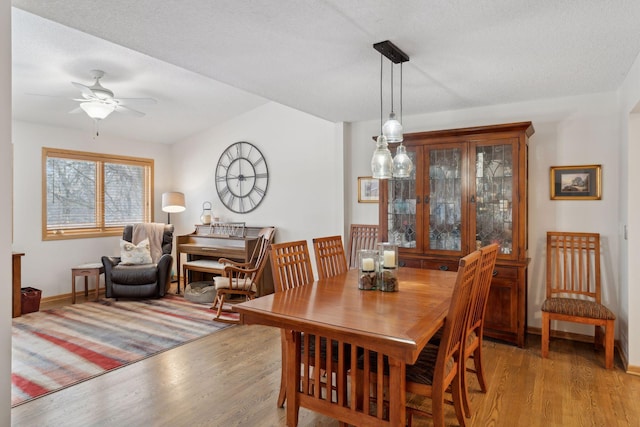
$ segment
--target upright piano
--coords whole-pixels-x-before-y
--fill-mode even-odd
[[[186,261],[194,261],[200,259],[210,259],[217,260],[221,258],[225,258],[240,262],[248,262],[258,241],[258,234],[263,227],[244,227],[244,231],[241,236],[225,235],[214,233],[209,233],[210,229],[200,226],[196,226],[196,230],[190,234],[177,236],[176,245],[176,261],[178,286],[180,287],[182,254],[186,255]],[[274,291],[270,262],[268,261],[257,288],[257,297],[275,292]],[[198,279],[203,280],[208,278],[199,276]],[[184,278],[186,286],[189,278]],[[193,272],[189,274],[197,274]]]

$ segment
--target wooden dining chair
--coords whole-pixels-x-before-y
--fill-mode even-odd
[[[350,233],[348,249],[348,263],[349,269],[354,269],[358,268],[358,252],[362,249],[375,249],[378,242],[378,237],[379,229],[378,225],[362,224],[351,224],[350,229]]]
[[[482,392],[486,393],[487,389],[482,360],[483,335],[485,314],[491,283],[495,270],[495,265],[499,248],[499,244],[491,244],[480,249],[481,258],[472,292],[471,300],[467,323],[463,332],[464,358],[460,365],[463,403],[464,412],[467,417],[471,417],[471,411],[468,392],[467,374],[468,370],[476,375]],[[467,361],[472,357],[474,364],[474,369],[467,368]]]
[[[444,427],[444,403],[453,403],[456,416],[461,426],[466,426],[463,404],[461,371],[460,366],[463,360],[463,354],[464,344],[462,339],[470,308],[472,292],[480,264],[481,256],[480,250],[474,252],[460,259],[455,283],[441,338],[438,345],[429,342],[421,352],[415,364],[406,366],[406,392],[432,399],[432,413],[428,413],[417,408],[407,406],[408,425],[411,426],[413,414],[433,417],[433,426]],[[358,361],[358,367],[370,372],[370,384],[376,386],[379,382],[377,353],[365,351],[364,355]],[[388,361],[384,360],[383,367],[385,376],[382,380],[386,388],[388,382]],[[447,392],[451,393],[453,401],[444,400]],[[361,360],[370,358],[370,362],[367,367]],[[373,387],[378,394],[379,387]],[[356,400],[360,401],[359,396]]]
[[[346,258],[341,236],[335,236],[315,238],[313,240],[314,250],[319,279],[323,279],[345,273],[348,271]]]
[[[222,316],[226,312],[233,312],[232,307],[229,307],[227,303],[230,296],[238,296],[243,297],[247,301],[255,297],[257,290],[257,285],[267,264],[269,254],[268,250],[273,238],[275,231],[275,227],[265,227],[259,231],[256,245],[249,261],[244,263],[222,258],[217,261],[224,267],[224,275],[214,277],[214,284],[216,292],[213,304],[212,309],[216,310],[216,315],[213,320],[228,323],[240,323],[239,319],[234,320]]]
[[[614,336],[615,314],[601,303],[600,246],[600,234],[594,233],[547,232],[546,282],[546,299],[542,306],[542,332],[541,357],[548,358],[550,331],[550,320],[556,320],[595,325],[594,342],[597,347],[603,344],[601,327],[605,328],[604,346],[605,350],[605,367],[610,370],[614,365]]]
[[[306,240],[287,242],[271,245],[271,261],[275,292],[280,292],[302,286],[311,284],[314,280],[313,272]],[[327,366],[327,348],[325,339],[310,334],[302,336],[302,351],[305,355],[304,359],[310,367]],[[281,335],[282,360],[280,389],[277,403],[278,407],[282,407],[286,400],[286,372],[287,336],[294,331],[282,329]],[[330,371],[338,373],[339,351],[337,343],[332,342],[331,360],[334,365]],[[312,376],[308,374],[307,379],[311,387],[315,386]],[[316,348],[320,349],[316,358]],[[343,376],[346,382],[346,371]],[[351,360],[346,358],[346,364]],[[325,372],[321,368],[321,373]]]
[[[271,245],[271,259],[274,288],[275,292],[282,292],[286,290],[312,283],[314,279],[310,257],[306,240],[286,242]],[[294,332],[283,329],[281,331],[281,347],[282,351],[281,364],[281,377],[279,394],[277,402],[277,407],[283,407],[286,399],[286,347],[287,334],[291,334]]]

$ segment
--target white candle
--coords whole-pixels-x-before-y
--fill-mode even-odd
[[[371,258],[364,258],[362,261],[362,267],[363,271],[373,271],[374,269],[374,260]]]
[[[384,251],[383,256],[383,263],[384,267],[390,268],[394,268],[396,266],[395,259],[395,251]]]

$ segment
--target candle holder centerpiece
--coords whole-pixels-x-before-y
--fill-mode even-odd
[[[394,243],[386,242],[378,244],[379,264],[379,268],[378,281],[377,285],[379,290],[386,292],[393,292],[398,291],[398,280],[397,276],[398,256],[398,245]]]
[[[362,290],[375,290],[377,287],[378,253],[376,250],[364,249],[359,251],[358,255],[359,257],[359,269],[360,273],[358,283],[358,288]]]

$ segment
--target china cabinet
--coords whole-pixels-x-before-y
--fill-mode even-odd
[[[404,134],[404,143],[414,164],[414,170],[409,178],[380,180],[379,222],[382,241],[392,242],[399,246],[400,265],[429,269],[456,270],[459,258],[482,246],[495,242],[501,245],[493,277],[485,319],[485,335],[524,346],[526,328],[527,258],[527,149],[528,139],[534,131],[531,121],[499,125]]]

